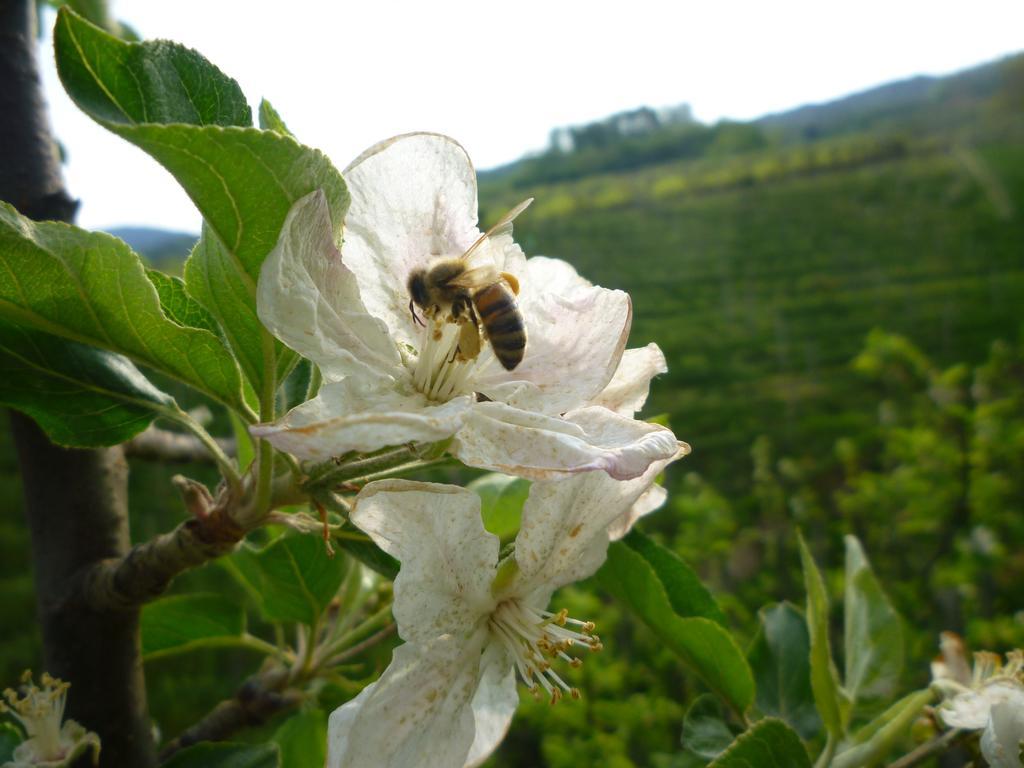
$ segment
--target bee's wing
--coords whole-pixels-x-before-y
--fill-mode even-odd
[[[462,255],[462,259],[468,261],[471,257],[483,243],[492,238],[496,238],[506,234],[511,235],[512,229],[512,222],[532,203],[534,198],[528,198],[517,205],[508,212],[490,229],[474,242],[466,252]]]
[[[446,282],[447,286],[463,288],[472,290],[490,285],[496,282],[500,279],[499,273],[495,267],[491,265],[483,265],[481,266],[467,269],[455,277]]]

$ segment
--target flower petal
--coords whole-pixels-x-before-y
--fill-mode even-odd
[[[343,255],[345,262],[357,276],[363,300],[370,313],[383,320],[398,340],[416,347],[421,337],[408,309],[410,297],[406,285],[410,272],[438,255],[460,255],[478,238],[476,173],[464,149],[451,138],[435,134],[417,133],[392,138],[367,150],[343,172],[352,200],[346,216]]]
[[[401,569],[394,583],[394,613],[400,636],[407,641],[428,641],[444,634],[459,635],[476,626],[495,606],[490,590],[498,560],[499,540],[483,528],[480,497],[473,492],[456,486],[400,480],[370,482],[357,496],[350,520],[365,532],[386,552],[401,561]]]
[[[251,427],[250,432],[256,437],[266,439],[277,448],[304,460],[324,460],[353,451],[372,451],[383,447],[411,442],[432,442],[448,438],[459,428],[471,404],[471,398],[464,396],[439,405],[432,403],[419,393],[404,394],[396,390],[393,382],[350,376],[342,380],[325,384],[317,397],[294,408],[278,421]]]
[[[661,485],[653,484],[645,491],[641,495],[628,510],[613,521],[608,528],[609,540],[615,541],[625,536],[636,522],[642,517],[655,511],[663,506],[668,496],[666,489]]]
[[[328,204],[322,191],[318,190],[297,201],[288,213],[276,246],[264,261],[258,286],[257,307],[261,321],[275,336],[292,349],[316,363],[327,380],[334,380],[353,373],[380,373],[393,375],[402,367],[398,350],[382,321],[368,314],[361,298],[355,276],[343,262],[335,246]]]
[[[522,511],[522,521],[515,545],[515,557],[520,569],[514,589],[519,595],[528,595],[538,589],[552,591],[565,584],[587,578],[604,562],[609,541],[609,525],[621,525],[621,519],[651,486],[655,479],[671,461],[686,454],[681,449],[675,456],[652,463],[642,475],[631,480],[615,480],[602,470],[578,474],[568,479],[533,483]],[[546,602],[547,597],[536,601]]]
[[[475,737],[466,762],[466,768],[475,768],[485,761],[505,737],[519,701],[514,666],[505,649],[493,641],[486,646],[481,661],[481,677],[472,705],[475,722]]]
[[[963,692],[946,701],[939,710],[942,720],[950,727],[978,730],[985,727],[989,721],[992,708],[997,704],[1008,702],[1024,708],[1024,686],[1014,680],[1002,679],[984,685],[977,689]]]
[[[679,445],[671,431],[663,427],[623,417],[601,407],[583,408],[559,418],[518,409],[499,402],[482,402],[473,405],[450,448],[452,454],[468,465],[533,479],[550,479],[600,468],[618,480],[640,476],[653,461],[675,457]]]
[[[523,361],[511,372],[502,371],[499,366],[490,366],[491,373],[478,379],[478,389],[492,399],[518,407],[554,415],[585,405],[605,388],[619,364],[631,325],[631,306],[628,294],[591,285],[564,261],[541,257],[526,260],[525,274],[520,277],[521,289],[518,302],[526,324],[527,344]]]
[[[391,663],[378,680],[331,714],[328,726],[328,768],[463,768],[474,740],[475,724],[472,705],[479,683],[482,645],[487,635],[485,629],[468,638],[440,637],[426,643],[407,643],[395,649]]]
[[[657,344],[651,343],[645,347],[625,350],[618,367],[610,382],[590,403],[603,406],[622,415],[631,417],[642,409],[648,397],[651,379],[656,375],[666,373],[668,369],[664,355]]]
[[[1016,696],[993,704],[988,722],[980,740],[981,750],[990,768],[1023,768],[1020,757],[1024,738],[1024,692],[1018,691]]]

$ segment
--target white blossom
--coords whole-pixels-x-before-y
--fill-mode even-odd
[[[659,460],[637,479],[617,482],[601,471],[581,473],[565,480],[534,482],[524,506],[513,555],[499,561],[499,540],[482,526],[479,496],[463,488],[400,480],[377,481],[366,486],[357,497],[350,519],[402,565],[394,586],[394,614],[403,643],[380,679],[333,713],[329,723],[328,768],[353,768],[370,765],[382,768],[459,768],[481,764],[504,737],[518,701],[516,677],[535,693],[554,700],[580,694],[555,667],[580,665],[574,650],[598,650],[601,646],[592,624],[549,609],[550,597],[558,587],[591,576],[605,559],[609,542],[608,527],[634,504],[669,461]]]
[[[389,140],[368,150],[343,173],[352,197],[338,251],[325,196],[317,191],[298,201],[287,216],[277,245],[264,262],[257,290],[260,319],[277,338],[318,365],[325,381],[318,395],[273,423],[253,427],[253,434],[302,459],[317,460],[409,442],[431,442],[453,437],[449,451],[466,464],[540,480],[600,468],[619,480],[640,476],[652,462],[673,456],[680,447],[670,430],[631,418],[646,397],[650,377],[665,370],[664,358],[654,345],[623,354],[632,319],[628,294],[591,285],[565,262],[542,257],[527,258],[508,232],[489,237],[473,256],[486,268],[513,276],[521,288],[517,298],[527,332],[525,358],[511,372],[504,369],[486,343],[476,357],[465,358],[458,345],[460,326],[446,312],[417,320],[410,311],[409,274],[440,256],[461,256],[479,237],[475,172],[463,149],[453,140],[433,134],[413,134]]]
[[[20,692],[10,689],[4,691],[5,702],[0,703],[0,712],[9,712],[25,729],[27,738],[15,748],[11,760],[3,764],[2,768],[59,768],[70,765],[87,751],[91,751],[94,763],[98,761],[100,746],[99,737],[71,719],[62,721],[69,685],[44,673],[41,679],[42,687],[35,686],[30,672],[26,671],[22,678]]]
[[[980,744],[983,755],[991,768],[1024,768],[1021,758],[1021,750],[1024,745],[1024,652],[1017,650],[1007,653],[1005,665],[999,655],[989,652],[975,652],[973,670],[969,670],[962,641],[954,633],[943,633],[941,643],[942,659],[933,664],[933,686],[946,697],[937,712],[947,726],[970,730],[982,730]]]

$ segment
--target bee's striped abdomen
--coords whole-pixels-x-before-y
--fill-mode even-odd
[[[513,370],[523,359],[526,343],[526,333],[523,318],[517,306],[515,295],[503,282],[497,282],[480,290],[473,295],[474,305],[488,339],[496,356],[506,370]]]

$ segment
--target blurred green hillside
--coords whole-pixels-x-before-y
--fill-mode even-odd
[[[829,453],[836,438],[866,429],[875,418],[874,400],[848,366],[870,329],[879,327],[906,335],[940,363],[982,360],[992,339],[1016,336],[1024,313],[1024,59],[1016,57],[945,79],[920,78],[747,124],[669,122],[615,138],[616,119],[568,130],[583,141],[574,151],[556,150],[481,176],[484,223],[526,196],[537,200],[517,224],[517,236],[527,253],[564,257],[595,283],[624,288],[634,297],[633,345],[657,341],[668,356],[670,373],[655,383],[648,413],[668,412],[675,430],[695,448],[686,465],[729,491],[738,491],[749,476],[748,446],[757,435],[768,433],[784,453]]]
[[[666,117],[646,109],[554,132],[550,151],[481,176],[482,220],[485,224],[526,196],[537,200],[517,222],[516,237],[527,253],[563,257],[594,282],[627,290],[634,300],[633,346],[656,340],[667,356],[670,373],[655,381],[646,414],[663,414],[694,450],[666,479],[672,491],[667,508],[643,525],[698,569],[742,633],[752,633],[758,607],[773,600],[804,601],[793,528],[802,526],[828,573],[834,596],[841,590],[842,534],[857,533],[908,626],[906,685],[925,685],[939,630],[961,631],[973,648],[1005,649],[1024,645],[1024,605],[1018,588],[1024,576],[1024,353],[1024,55],[952,76],[914,79],[748,123],[694,124],[683,109]],[[676,753],[683,709],[699,691],[651,636],[612,606],[588,606],[615,646],[649,662],[642,668],[611,657],[587,662],[584,696],[594,703],[584,712],[528,703],[496,765],[694,765]],[[573,592],[561,599],[586,604],[593,597]]]

